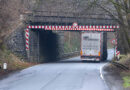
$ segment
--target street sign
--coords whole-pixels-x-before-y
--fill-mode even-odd
[[[111,41],[111,42],[113,45],[117,45],[117,40],[113,38]]]
[[[78,27],[78,23],[74,22],[73,25],[74,28],[77,28]]]
[[[78,24],[79,23],[75,22],[74,21],[73,26],[78,26]]]

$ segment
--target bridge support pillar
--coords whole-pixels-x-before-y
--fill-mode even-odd
[[[58,40],[58,51],[59,53],[58,58],[61,58],[63,56],[64,52],[64,31],[52,31],[57,34]]]

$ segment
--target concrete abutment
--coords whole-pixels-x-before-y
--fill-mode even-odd
[[[62,57],[62,56],[64,53],[64,32],[62,31],[53,31],[37,30],[29,30],[29,50],[27,53],[26,48],[25,31],[25,26],[23,25],[19,27],[18,26],[17,30],[14,31],[7,39],[7,46],[10,51],[14,53],[18,56],[23,60],[27,61],[28,62],[35,62],[39,63],[46,62],[50,62],[55,61]],[[27,54],[28,52],[28,56]]]
[[[64,36],[62,31],[62,33],[60,32],[56,32],[41,30],[30,30],[30,34],[29,45],[30,46],[29,51],[29,60],[31,60],[31,62],[46,62],[55,61],[59,59],[64,52],[62,51],[64,51],[63,48],[64,44],[63,40],[64,42]]]

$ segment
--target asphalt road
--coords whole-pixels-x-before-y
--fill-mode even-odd
[[[82,63],[79,57],[75,57],[70,59],[61,61],[56,63],[48,63],[34,66],[23,70],[15,73],[6,78],[2,80],[0,80],[0,90],[109,90],[108,85],[107,87],[106,81],[104,81],[102,74],[102,68],[106,63]]]

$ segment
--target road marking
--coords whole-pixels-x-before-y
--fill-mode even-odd
[[[102,69],[106,64],[100,67],[100,76],[103,81],[104,79],[102,72]]]
[[[100,67],[100,76],[104,83],[106,88],[108,88],[108,90],[110,90],[110,89],[107,84],[107,83],[104,78],[103,76],[103,72],[102,71],[104,70],[102,70],[104,66],[108,64],[107,62],[105,65],[104,63],[104,65]]]
[[[100,67],[100,75],[101,79],[105,81],[104,76],[103,78],[103,74],[102,71],[104,70],[102,70],[105,65],[107,65],[107,63],[105,64],[104,65]]]

